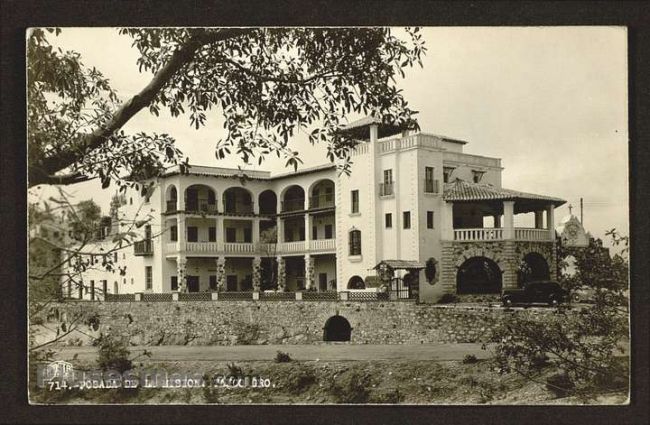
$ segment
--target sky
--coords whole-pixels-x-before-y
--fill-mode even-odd
[[[584,198],[584,227],[593,235],[606,241],[605,231],[614,228],[628,235],[628,130],[627,91],[627,34],[624,27],[426,27],[422,31],[428,50],[421,67],[407,69],[405,78],[397,82],[411,108],[420,112],[417,117],[422,130],[467,141],[464,152],[502,158],[502,185],[506,188],[559,197],[569,202],[555,210],[556,223],[569,213],[568,204],[574,205],[573,213],[579,215],[579,198]],[[64,28],[61,35],[51,40],[56,46],[79,52],[85,65],[97,67],[109,80],[124,101],[134,95],[150,81],[151,74],[139,72],[136,63],[139,51],[131,46],[131,39],[110,28]],[[157,118],[144,110],[137,115],[123,128],[128,132],[166,132],[175,138],[177,145],[193,164],[230,167],[247,166],[234,157],[218,161],[213,153],[217,140],[224,135],[218,109],[214,110],[205,127],[195,131],[187,117],[173,118],[164,112]],[[78,200],[92,198],[107,212],[113,189],[102,191],[96,180],[66,188]],[[327,162],[324,146],[311,147],[305,137],[297,137],[292,143],[307,167]],[[284,161],[269,159],[262,166],[272,172],[283,171]],[[33,196],[39,197],[52,191],[44,187]]]

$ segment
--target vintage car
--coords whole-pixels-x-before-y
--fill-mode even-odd
[[[525,304],[542,303],[554,306],[569,300],[569,293],[564,289],[555,281],[532,281],[524,284],[522,288],[504,290],[502,294],[502,302],[504,306],[510,306],[516,304]]]

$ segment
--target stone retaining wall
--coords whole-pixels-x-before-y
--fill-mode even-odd
[[[552,315],[554,310],[543,308],[532,308],[524,310],[509,310],[485,306],[439,305],[416,304],[412,302],[313,302],[279,301],[272,302],[240,301],[217,302],[207,301],[177,302],[115,302],[109,303],[71,302],[54,305],[45,321],[69,324],[77,314],[83,316],[86,323],[90,317],[95,317],[96,329],[84,324],[82,331],[98,336],[100,332],[128,336],[133,345],[172,345],[309,344],[322,343],[324,326],[328,318],[338,314],[347,319],[352,327],[351,342],[363,344],[411,344],[449,342],[480,342],[495,324],[515,314]]]

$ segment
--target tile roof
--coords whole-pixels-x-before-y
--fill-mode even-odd
[[[498,188],[489,184],[472,183],[457,178],[455,181],[445,184],[444,189],[443,198],[447,201],[467,201],[490,200],[528,200],[551,201],[556,207],[567,202],[563,199],[517,191],[503,188]]]
[[[383,260],[373,268],[377,270],[382,263],[387,265],[393,269],[421,269],[425,267],[425,265],[417,261],[407,260]]]

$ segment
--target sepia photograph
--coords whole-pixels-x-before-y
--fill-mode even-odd
[[[630,404],[631,361],[629,261],[628,74],[628,29],[622,26],[97,27],[38,27],[25,30],[28,235],[27,306],[28,402],[33,405],[622,405]]]

